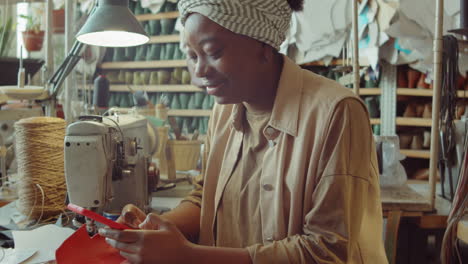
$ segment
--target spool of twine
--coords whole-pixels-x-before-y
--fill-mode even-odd
[[[21,213],[38,222],[49,219],[56,216],[63,211],[65,206],[66,190],[66,186],[64,174],[64,140],[66,123],[63,119],[48,117],[33,117],[20,120],[14,124],[16,135],[15,134],[16,157],[18,165],[18,197],[17,208]]]

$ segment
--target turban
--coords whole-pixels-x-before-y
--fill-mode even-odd
[[[290,25],[292,10],[286,0],[180,0],[178,4],[182,24],[184,24],[188,16],[192,13],[198,13],[208,18],[223,27],[235,33],[250,37],[267,44],[278,50],[281,44],[286,38],[286,33]]]

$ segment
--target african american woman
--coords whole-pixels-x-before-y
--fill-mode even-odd
[[[126,206],[120,221],[128,224],[137,223],[141,229],[120,231],[107,229],[99,231],[130,263],[269,263],[387,263],[383,246],[379,175],[374,143],[368,113],[362,101],[348,89],[335,82],[303,69],[278,51],[290,25],[292,12],[302,10],[302,1],[282,0],[179,0],[179,7],[189,68],[193,84],[206,90],[216,101],[210,120],[203,156],[203,169],[193,192],[175,209],[160,216],[153,214],[147,215],[132,205]]]

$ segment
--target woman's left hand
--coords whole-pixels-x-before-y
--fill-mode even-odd
[[[105,237],[108,244],[120,251],[120,254],[124,257],[131,263],[188,263],[195,244],[190,243],[178,229],[175,225],[155,214],[149,214],[140,226],[141,230],[135,230],[129,229],[125,230],[103,229],[99,229],[99,234]]]

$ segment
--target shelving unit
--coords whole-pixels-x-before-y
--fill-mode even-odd
[[[158,61],[133,61],[111,62],[105,62],[100,65],[100,68],[105,70],[118,69],[150,69],[167,68],[184,67],[188,66],[185,60],[160,60]]]
[[[110,91],[113,92],[127,92],[129,91],[129,87],[133,90],[140,90],[148,92],[204,92],[203,90],[194,86],[190,85],[125,85],[121,84],[123,85],[111,85],[110,87]]]
[[[146,31],[151,35],[146,47],[136,47],[136,50],[130,51],[126,49],[125,51],[119,50],[120,54],[112,54],[107,57],[107,61],[98,66],[106,74],[112,74],[113,78],[109,78],[112,82],[110,86],[112,105],[120,105],[123,110],[132,104],[126,97],[130,91],[146,91],[150,101],[154,104],[158,103],[163,92],[168,100],[170,109],[168,111],[168,116],[175,116],[179,125],[186,124],[188,129],[198,129],[202,137],[206,126],[207,120],[211,114],[210,107],[214,100],[208,95],[200,95],[203,90],[191,85],[187,84],[187,62],[179,49],[180,35],[173,28],[179,13],[171,7],[167,9],[163,8],[163,12],[155,14],[144,14],[136,15],[137,20],[143,23]],[[150,54],[153,60],[145,60]],[[121,74],[125,74],[125,80],[122,79]],[[147,71],[151,75],[148,81]],[[199,104],[202,97],[203,106]],[[138,11],[139,12],[148,12],[148,10]],[[142,56],[143,52],[146,52],[146,56]],[[118,71],[118,78],[114,77]],[[165,73],[160,72],[168,72],[170,76]],[[197,109],[186,109],[188,107]],[[161,20],[160,23],[154,20]],[[135,6],[136,10],[140,7]]]

